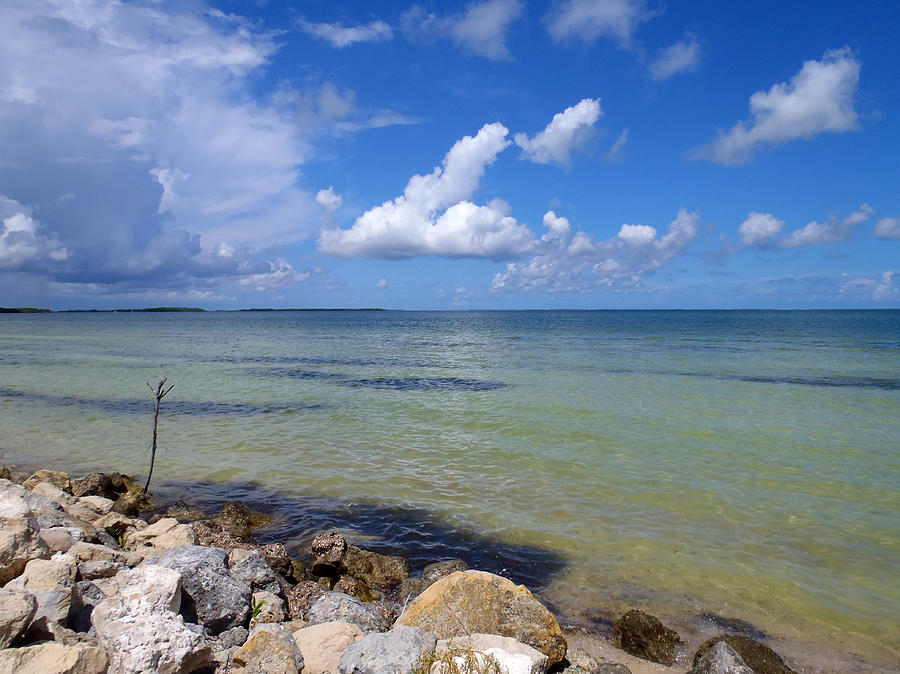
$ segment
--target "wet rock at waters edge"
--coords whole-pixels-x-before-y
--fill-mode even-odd
[[[426,565],[423,571],[420,591],[424,591],[428,587],[438,580],[451,574],[458,571],[465,571],[469,570],[469,566],[462,560],[456,559],[450,559]]]
[[[410,601],[421,593],[423,589],[421,578],[406,578],[399,585],[392,589],[391,595],[400,606],[406,606]]]
[[[107,654],[100,648],[86,644],[65,645],[54,642],[47,642],[21,648],[9,649],[0,651],[0,671],[21,674],[102,674],[107,672],[109,661]]]
[[[255,541],[250,537],[246,539],[237,536],[222,528],[221,524],[212,519],[206,519],[193,522],[188,525],[195,532],[199,545],[217,547],[228,553],[237,548],[251,549],[257,547]]]
[[[310,581],[305,581],[298,584],[292,589],[287,598],[288,610],[289,616],[293,619],[307,620],[309,611],[315,602],[325,594],[328,590],[318,583]]]
[[[440,638],[449,638],[475,633],[495,634],[511,637],[536,649],[547,655],[551,666],[564,659],[567,645],[556,618],[522,585],[517,586],[510,580],[482,571],[455,572],[436,582],[411,602],[396,624],[413,626],[430,631]]]
[[[249,629],[252,631],[257,625],[269,623],[282,623],[286,618],[286,606],[284,600],[270,592],[262,591],[253,593],[251,600],[252,609],[251,614],[256,613],[251,619]]]
[[[340,659],[347,647],[363,638],[364,634],[360,628],[356,625],[342,621],[332,621],[325,623],[308,626],[293,632],[294,638],[304,657],[304,674],[333,674],[337,672]]]
[[[312,540],[311,549],[314,559],[311,573],[316,576],[330,578],[334,583],[343,575],[350,575],[372,588],[381,587],[392,587],[397,585],[410,575],[410,564],[404,557],[383,555],[362,549],[349,544],[344,536],[336,532],[329,532],[317,536]]]
[[[438,640],[435,650],[435,656],[441,661],[433,665],[431,671],[435,674],[448,674],[453,671],[449,663],[453,663],[459,671],[467,671],[467,666],[472,662],[476,671],[492,671],[491,661],[497,665],[502,672],[521,674],[544,674],[548,665],[548,657],[543,653],[512,638],[493,634],[478,633],[457,638]]]
[[[304,660],[291,632],[280,624],[263,624],[252,631],[248,639],[232,656],[234,674],[255,674],[259,673],[298,674],[304,669]]]
[[[629,668],[623,664],[606,662],[605,660],[596,657],[580,649],[571,649],[567,654],[565,659],[562,664],[569,663],[563,668],[558,670],[558,674],[630,674]]]
[[[333,591],[340,592],[354,596],[365,602],[371,602],[380,598],[380,594],[373,590],[367,585],[353,576],[343,575],[337,581],[332,588]]]
[[[188,523],[206,519],[211,516],[198,506],[189,504],[182,500],[177,500],[168,506],[165,516],[176,519],[182,523]]]
[[[74,630],[80,632],[88,632],[92,629],[91,615],[95,607],[105,600],[106,596],[100,588],[92,581],[77,581],[73,588],[68,624]]]
[[[309,624],[313,625],[338,620],[351,623],[360,627],[364,632],[381,631],[386,631],[390,626],[381,611],[376,605],[370,603],[364,604],[359,598],[338,592],[327,592],[314,603],[310,609],[308,615]]]
[[[182,576],[179,571],[150,564],[146,564],[117,575],[118,593],[106,599],[94,608],[92,618],[99,642],[110,655],[110,671],[121,674],[153,671],[175,674],[188,674],[208,663],[212,652],[203,635],[187,625],[182,617],[175,613],[180,609]]]
[[[675,645],[681,640],[676,632],[664,626],[656,617],[639,610],[630,610],[616,621],[613,626],[613,633],[618,647],[632,655],[669,666],[675,662]]]
[[[26,488],[33,489],[38,483],[49,483],[67,492],[71,493],[72,489],[71,481],[69,476],[66,472],[42,469],[35,472],[23,483]]]
[[[238,548],[230,552],[227,559],[230,574],[235,578],[250,583],[252,591],[265,591],[280,595],[284,592],[277,576],[258,549],[242,549]]]
[[[151,495],[139,491],[121,493],[116,500],[113,509],[117,512],[130,517],[134,517],[144,511],[150,510],[155,506]]]
[[[28,562],[22,574],[5,585],[5,589],[23,590],[32,594],[37,602],[37,609],[34,618],[46,617],[50,620],[63,623],[67,620],[71,604],[72,590],[76,580],[77,568],[75,559],[67,553],[57,553],[49,560],[36,559]]]
[[[700,660],[717,642],[724,641],[739,654],[746,664],[757,674],[796,674],[775,651],[760,642],[745,636],[722,634],[712,638],[702,644],[695,653],[693,661],[696,666]]]
[[[197,535],[190,526],[178,523],[174,518],[165,518],[141,530],[131,530],[125,536],[124,545],[126,549],[134,551],[147,557],[158,555],[179,546],[190,545],[197,545]]]
[[[312,573],[316,576],[330,577],[336,580],[344,570],[341,563],[348,546],[345,537],[335,532],[329,532],[315,536],[311,544],[311,550],[313,557]]]
[[[270,523],[274,517],[271,514],[255,511],[240,502],[233,501],[225,503],[222,507],[220,512],[213,517],[221,522],[226,529],[231,531],[237,535],[241,535],[241,532],[248,532],[253,529]]]
[[[338,669],[341,674],[394,674],[398,672],[409,672],[422,663],[427,655],[434,650],[437,640],[433,634],[417,628],[406,626],[398,626],[388,632],[368,634],[359,641],[347,647],[340,659]]]
[[[183,545],[173,548],[150,561],[154,564],[179,571],[183,576],[181,612],[189,622],[195,622],[206,627],[214,636],[235,626],[246,625],[250,612],[251,590],[249,583],[234,578],[229,574],[225,562],[226,556],[223,550],[193,545]]]
[[[25,631],[31,622],[37,610],[37,602],[34,596],[27,591],[17,590],[0,589],[0,649],[7,648]]]
[[[272,543],[257,547],[266,562],[279,576],[280,581],[285,594],[291,590],[281,581],[286,579],[292,585],[307,580],[306,565],[301,561],[290,557],[283,543]]]
[[[754,670],[747,666],[743,659],[726,641],[722,640],[715,643],[695,664],[689,674],[755,674]]]
[[[101,473],[93,473],[84,477],[71,480],[71,486],[72,494],[77,497],[92,496],[100,496],[115,501],[121,492],[117,492],[113,487],[112,479],[108,475]]]

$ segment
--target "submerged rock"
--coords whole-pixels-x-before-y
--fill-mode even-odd
[[[719,642],[724,641],[731,647],[756,674],[796,674],[783,660],[777,653],[767,646],[749,637],[736,635],[722,634],[712,638],[702,644],[695,653],[693,662],[695,667],[707,652]]]
[[[675,660],[675,646],[680,639],[676,632],[664,626],[656,617],[639,610],[631,610],[618,619],[613,625],[613,632],[617,645],[629,654],[666,665],[671,666]]]
[[[344,536],[335,532],[329,532],[315,537],[312,542],[311,549],[314,559],[312,569],[313,575],[330,578],[334,583],[348,574],[370,587],[394,587],[410,576],[410,564],[404,557],[383,555],[362,549],[349,544]]]
[[[566,641],[555,617],[522,585],[517,586],[509,580],[490,573],[478,571],[455,572],[434,583],[412,602],[398,620],[397,624],[417,627],[430,631],[440,638],[451,638],[474,633],[496,634],[511,637],[538,650],[547,655],[551,666],[562,660],[566,653]]]

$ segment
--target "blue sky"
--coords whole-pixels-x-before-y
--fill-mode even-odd
[[[60,308],[178,305],[207,307],[564,308],[783,308],[900,307],[900,45],[900,7],[895,2],[667,3],[639,0],[477,0],[473,2],[131,2],[8,0],[0,8],[0,304]]]

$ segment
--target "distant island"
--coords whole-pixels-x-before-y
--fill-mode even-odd
[[[47,309],[27,307],[13,308],[0,307],[0,314],[7,313],[51,313],[51,310]]]
[[[140,308],[94,309],[78,309],[56,310],[41,308],[22,307],[8,308],[0,307],[0,314],[7,313],[137,313],[170,312],[207,312],[205,308],[193,307],[162,307]],[[244,312],[274,312],[311,311],[387,311],[382,308],[367,308],[253,308],[236,310]]]

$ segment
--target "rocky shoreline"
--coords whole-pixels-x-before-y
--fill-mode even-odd
[[[94,473],[76,480],[60,471],[40,470],[30,475],[0,466],[0,673],[85,674],[146,672],[216,674],[240,673],[441,674],[480,672],[496,674],[690,672],[694,674],[788,674],[793,671],[776,652],[746,636],[722,634],[688,651],[677,634],[643,611],[631,610],[614,622],[614,644],[587,633],[563,629],[554,615],[526,588],[500,576],[469,568],[461,559],[431,563],[416,577],[405,557],[378,554],[350,544],[339,532],[323,532],[314,538],[304,558],[291,557],[282,543],[257,544],[253,532],[272,517],[232,501],[211,515],[186,502],[173,502],[163,512],[126,475]]]

